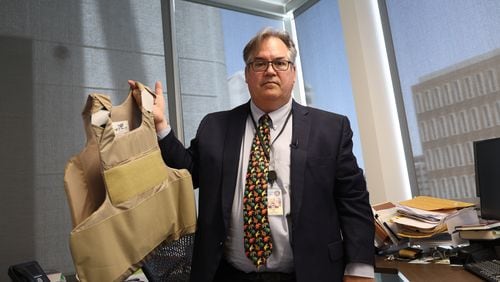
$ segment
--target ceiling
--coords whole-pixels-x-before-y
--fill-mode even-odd
[[[320,0],[184,0],[186,1],[218,7],[261,16],[277,19],[282,19],[289,16],[291,12],[296,16]]]

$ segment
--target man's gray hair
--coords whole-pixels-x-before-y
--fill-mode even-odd
[[[243,58],[246,64],[250,63],[253,59],[254,53],[265,39],[273,37],[278,38],[287,46],[289,55],[288,59],[292,62],[295,62],[297,51],[294,43],[290,36],[286,31],[273,29],[274,28],[267,27],[262,30],[255,35],[247,44],[243,50]]]

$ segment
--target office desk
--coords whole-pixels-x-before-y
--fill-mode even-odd
[[[395,261],[386,261],[384,257],[376,256],[375,263],[375,273],[392,274],[396,274],[401,273],[407,280],[412,282],[417,281],[434,282],[432,281],[440,282],[444,282],[448,281],[452,282],[465,281],[483,281],[478,277],[459,266],[454,266],[439,264],[413,264],[405,262]]]

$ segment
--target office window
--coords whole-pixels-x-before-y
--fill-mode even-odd
[[[309,104],[315,107],[345,115],[349,118],[353,132],[353,150],[361,167],[364,167],[357,118],[348,65],[338,5],[337,0],[332,1],[319,1],[307,10],[296,17],[295,22],[299,47],[301,58],[304,82],[306,90],[306,98]]]
[[[450,134],[453,135],[459,134],[458,133],[458,127],[457,118],[455,113],[453,113],[449,115],[450,130]]]
[[[478,113],[478,111],[477,107],[473,107],[473,108],[469,110],[469,114],[471,122],[470,122],[472,130],[475,131],[479,130],[481,129],[481,125]]]
[[[437,182],[436,189],[438,189],[439,193],[437,196],[438,197],[442,197],[444,194],[446,192],[442,182],[441,179],[436,180]]]
[[[438,87],[434,88],[435,95],[437,96],[438,100],[438,107],[442,107],[446,104],[444,104],[443,95],[441,91],[441,89],[438,85]]]
[[[431,92],[428,89],[426,92],[425,90],[425,95],[427,103],[425,108],[427,112],[428,111],[433,110],[434,108],[432,96]]]
[[[450,104],[452,104],[458,101],[457,99],[456,92],[451,82],[447,82],[445,85],[446,88],[448,93],[449,93],[449,98]]]
[[[490,93],[498,91],[498,82],[497,73],[495,69],[490,69],[486,71],[487,75],[487,79],[488,89]]]
[[[460,177],[461,179],[461,187],[463,187],[464,188],[469,186],[469,177],[468,175],[464,175]]]
[[[463,151],[462,146],[462,144],[456,144],[454,145],[455,149],[455,158],[457,162],[456,161],[457,166],[463,166],[465,164],[464,159]]]
[[[460,187],[454,186],[450,186],[453,187],[454,190],[456,194],[456,198],[464,198],[465,196],[465,195],[463,191],[458,188]]]
[[[448,106],[449,105],[453,102],[452,99],[450,92],[449,85],[448,83],[443,86],[443,101],[444,105]]]
[[[435,166],[434,165],[434,156],[432,150],[426,150],[425,153],[425,163],[427,167],[430,170],[434,170]]]
[[[456,167],[457,165],[455,161],[455,154],[453,152],[453,146],[449,145],[447,147],[446,145],[446,150],[450,159],[450,161],[448,165],[448,168],[452,167]]]
[[[448,137],[449,135],[449,131],[448,122],[445,116],[441,116],[440,118],[440,122],[442,126],[442,133],[443,137]]]
[[[472,141],[497,137],[500,127],[500,105],[496,99],[499,89],[499,79],[496,74],[500,71],[500,35],[500,1],[442,0],[438,1],[426,0],[419,1],[407,0],[385,0],[381,6],[387,9],[388,21],[393,42],[395,60],[401,87],[401,91],[414,159],[430,158],[429,154],[422,154],[423,148],[435,152],[435,161],[423,161],[426,165],[441,159],[443,144],[451,145],[453,154],[448,149],[450,165],[443,169],[440,160],[437,167],[443,170],[439,175],[456,175],[465,189],[452,190],[455,181],[441,181],[437,175],[422,173],[417,176],[426,179],[418,179],[415,183],[431,183],[430,188],[416,189],[423,194],[443,195],[448,198],[475,194],[475,184],[467,179],[474,176],[472,149]],[[438,122],[442,126],[438,135],[435,131],[435,123],[427,124],[430,132],[429,138],[420,135],[426,131],[417,128],[424,125],[423,121],[436,119],[436,114],[433,110],[442,109],[446,114],[447,124],[441,117]],[[423,107],[414,105],[417,101],[419,92],[422,93]],[[423,170],[431,170],[429,166]]]
[[[449,150],[449,146],[446,146],[444,149],[444,160],[445,168],[448,168],[452,166],[452,164],[451,155]]]
[[[430,89],[429,92],[429,96],[431,97],[432,105],[432,109],[438,109],[440,107],[439,103],[439,99],[437,93],[433,90],[435,89]]]
[[[476,74],[475,79],[476,77],[476,86],[478,95],[485,95],[486,93],[485,94],[484,80],[484,76],[483,72],[479,72],[481,73]]]
[[[446,193],[447,191],[448,193],[450,192],[445,190],[449,190],[447,183],[447,179],[445,178],[441,178],[440,180],[440,184],[439,186],[443,191],[444,192]]]
[[[420,133],[422,137],[423,140],[427,140],[428,137],[427,132],[427,127],[425,123],[426,122],[420,122],[420,128],[419,126]]]
[[[442,192],[440,188],[439,190],[438,179],[433,179],[431,180],[430,181],[430,189],[429,193],[433,196],[437,196],[437,197],[441,196],[439,194]]]
[[[489,128],[493,126],[494,125],[493,122],[491,115],[491,111],[490,106],[491,105],[487,104],[482,106],[481,105],[482,122],[483,120],[484,127]]]
[[[468,174],[468,187],[475,187],[476,179],[475,181],[475,176],[474,174],[470,174],[469,176]],[[472,189],[467,189],[465,192],[465,197],[473,197],[474,195],[471,190]]]
[[[439,137],[446,137],[444,130],[444,125],[442,121],[441,117],[437,118],[436,117],[436,121],[438,132]]]
[[[468,115],[465,109],[464,111],[460,111],[459,116],[459,121],[460,133],[467,133],[470,131]]]
[[[444,167],[443,157],[443,153],[441,148],[437,148],[435,152],[436,154],[436,162],[437,160],[436,167],[438,169],[443,169]]]
[[[496,125],[500,125],[500,100],[495,102],[495,119]]]
[[[451,179],[451,180],[453,187],[459,187],[457,177],[455,176],[454,175]]]
[[[464,85],[463,90],[464,88],[466,98],[469,99],[473,98],[475,95],[473,88],[472,82],[470,76],[468,76],[463,80],[462,81]]]
[[[180,89],[182,100],[182,113],[185,144],[189,143],[194,136],[201,120],[207,113],[217,111],[229,109],[247,101],[249,96],[244,77],[244,64],[242,56],[242,51],[247,41],[263,28],[269,26],[279,29],[283,29],[283,22],[266,18],[179,0],[175,0],[175,21],[177,32],[176,38],[179,69]]]
[[[439,131],[438,126],[436,121],[437,120],[433,118],[431,121],[431,140],[435,140],[439,138]]]
[[[460,102],[464,100],[464,91],[463,93],[462,88],[459,80],[455,80],[452,85],[453,85],[454,92],[457,98],[457,102],[458,101]]]
[[[465,150],[466,164],[472,165],[474,161],[473,156],[473,146],[472,142],[467,142],[464,144]]]
[[[422,92],[421,94],[420,92],[416,94],[416,111],[417,113],[421,113],[423,110],[423,105],[422,96]]]

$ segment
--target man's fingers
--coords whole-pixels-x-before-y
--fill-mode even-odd
[[[163,94],[162,89],[162,85],[160,81],[156,81],[155,84],[155,91],[156,95],[161,95]]]
[[[128,83],[131,89],[132,87],[132,89],[136,88],[136,84],[135,81],[132,80],[128,80]]]

